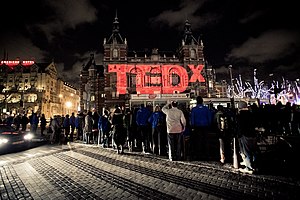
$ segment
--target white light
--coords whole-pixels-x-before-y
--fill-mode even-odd
[[[5,138],[1,139],[0,137],[0,145],[3,144],[7,143],[8,141],[9,140]]]
[[[67,108],[68,108],[72,107],[72,103],[68,101],[68,102],[65,103]]]
[[[25,135],[24,138],[25,140],[29,140],[33,139],[34,135],[33,137],[33,134],[29,133]]]

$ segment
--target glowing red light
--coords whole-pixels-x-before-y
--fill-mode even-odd
[[[5,64],[6,65],[12,67],[10,66],[15,66],[19,64],[21,62],[17,60],[12,60],[14,61],[1,61],[1,65]]]
[[[35,64],[34,63],[34,61],[22,61],[22,65],[26,66],[31,65]]]
[[[5,64],[6,65],[10,67],[13,67],[21,63],[20,62],[19,60],[4,60],[6,61],[1,61],[1,65]],[[21,65],[26,66],[33,65],[34,63],[34,61],[23,61],[22,60]]]
[[[127,72],[130,76],[135,75],[135,81],[134,79],[137,94],[172,94],[175,90],[179,93],[185,91],[188,86],[189,82],[194,82],[198,81],[201,82],[205,82],[204,77],[200,74],[204,66],[203,65],[199,65],[195,67],[194,65],[188,65],[193,73],[189,81],[188,73],[186,69],[178,65],[138,65],[116,64],[109,64],[108,67],[108,72],[115,72],[117,76],[117,92],[120,94],[126,94],[126,88],[131,86],[127,86]]]

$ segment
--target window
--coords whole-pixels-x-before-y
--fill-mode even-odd
[[[113,49],[113,58],[118,58],[118,49]]]
[[[190,52],[190,57],[193,59],[197,58],[196,57],[196,53],[195,49],[191,49]]]
[[[179,84],[180,80],[179,76],[177,76],[179,75],[173,72],[171,75],[171,81],[170,79],[171,83],[172,86],[177,86]]]
[[[116,97],[116,92],[112,91],[111,94],[113,99],[114,98]]]

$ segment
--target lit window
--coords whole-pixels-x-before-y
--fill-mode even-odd
[[[118,56],[118,51],[119,50],[115,49],[113,51],[113,58],[117,58]]]
[[[190,52],[190,57],[194,59],[196,58],[196,53],[194,49],[193,48]]]
[[[170,81],[172,86],[177,86],[179,84],[180,80],[179,76],[177,76],[179,75],[173,72],[172,73],[170,76]]]

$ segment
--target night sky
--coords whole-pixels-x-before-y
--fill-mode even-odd
[[[54,59],[57,64],[61,76],[72,84],[78,81],[80,69],[90,56],[91,52],[95,54],[97,64],[102,64],[103,40],[112,34],[112,23],[117,13],[121,35],[127,39],[129,51],[146,51],[156,47],[161,51],[170,51],[175,52],[181,43],[185,19],[191,22],[193,34],[196,39],[202,39],[204,44],[204,53],[207,63],[217,69],[217,80],[228,76],[228,65],[233,65],[233,73],[236,78],[240,72],[247,80],[253,72],[255,67],[259,76],[267,76],[272,72],[275,77],[293,80],[300,77],[300,40],[299,36],[300,28],[299,23],[300,13],[296,1],[288,0],[279,2],[263,0],[159,0],[144,1],[114,0],[37,0],[27,1],[11,0],[1,6],[0,18],[1,22],[0,41],[0,51],[1,59],[8,55],[9,60],[13,60],[18,57],[22,60],[30,60],[34,58],[36,62],[49,62]]]

